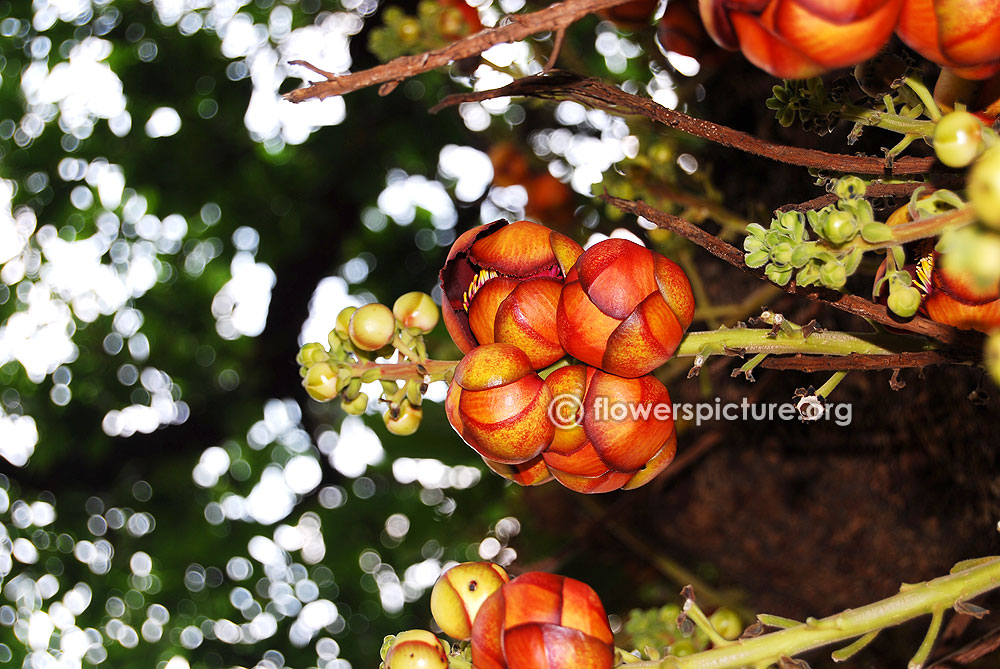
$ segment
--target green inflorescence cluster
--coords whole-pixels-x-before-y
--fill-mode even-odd
[[[643,609],[634,609],[630,611],[623,630],[631,638],[633,647],[650,657],[668,654],[679,657],[689,655],[706,649],[709,645],[709,637],[699,628],[695,627],[691,630],[682,630],[678,623],[678,617],[681,613],[681,608],[675,604],[669,604],[659,608]]]
[[[416,16],[406,14],[401,8],[392,6],[386,8],[383,14],[384,26],[375,29],[370,33],[368,47],[383,63],[401,56],[423,53],[428,50],[445,46],[460,37],[470,34],[473,30],[464,20],[460,11],[455,7],[442,3],[424,0],[418,4]]]
[[[771,221],[769,228],[754,223],[747,227],[748,235],[744,241],[745,261],[750,268],[764,267],[767,278],[779,285],[786,285],[794,277],[797,285],[804,286],[819,284],[832,289],[841,289],[846,283],[847,277],[855,272],[863,256],[863,249],[850,243],[858,237],[869,243],[882,243],[892,238],[891,229],[886,224],[876,221],[871,204],[862,198],[866,189],[863,180],[853,176],[839,179],[834,189],[839,197],[837,202],[817,210],[780,212]]]
[[[784,127],[791,127],[798,117],[804,129],[823,135],[828,134],[837,120],[835,116],[824,108],[829,106],[827,91],[821,78],[815,77],[807,80],[786,80],[772,87],[772,97],[765,101],[767,108],[775,111],[776,120]]]

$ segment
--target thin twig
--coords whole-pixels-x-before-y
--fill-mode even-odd
[[[444,47],[421,54],[400,57],[378,66],[351,74],[335,75],[325,72],[303,61],[291,61],[289,65],[302,65],[328,78],[328,79],[287,93],[284,98],[295,103],[311,99],[320,99],[343,94],[375,85],[400,82],[417,75],[447,65],[451,62],[478,55],[497,44],[519,41],[542,32],[557,31],[556,54],[559,46],[558,34],[574,22],[595,11],[621,4],[628,0],[566,0],[532,13],[511,16],[509,23],[493,28],[487,28],[458,40]]]
[[[953,347],[978,354],[982,349],[983,336],[978,333],[962,330],[921,317],[915,317],[907,321],[897,321],[884,305],[877,304],[856,295],[844,294],[814,286],[800,287],[791,282],[781,288],[786,292],[829,304],[843,311],[899,329],[927,336]],[[605,194],[601,196],[606,202],[622,210],[645,218],[659,227],[670,230],[690,240],[731,265],[762,280],[767,280],[762,270],[749,268],[745,264],[743,251],[706,231],[679,217],[659,211],[642,202],[622,199]]]
[[[585,78],[568,72],[554,71],[519,79],[510,84],[497,89],[457,94],[446,97],[431,109],[432,112],[463,103],[509,96],[521,96],[574,101],[587,106],[618,114],[635,114],[678,130],[716,143],[784,163],[836,172],[859,174],[925,174],[935,163],[935,158],[903,157],[888,165],[885,157],[865,156],[853,156],[773,143],[743,132],[667,108],[651,99],[629,94],[596,78]]]
[[[876,355],[863,355],[851,354],[840,356],[806,356],[799,354],[791,356],[769,357],[761,363],[761,367],[782,370],[797,370],[805,372],[825,371],[872,370],[908,368],[920,368],[933,365],[952,364],[970,361],[971,356],[954,355],[938,351],[921,351],[895,354]]]
[[[555,34],[553,48],[547,61],[543,68],[543,72],[551,71],[554,67],[562,47],[566,32],[566,28],[564,27],[557,30]]]
[[[993,630],[982,637],[972,642],[955,652],[933,662],[927,669],[953,669],[960,666],[965,666],[995,651],[1000,648],[1000,628]]]

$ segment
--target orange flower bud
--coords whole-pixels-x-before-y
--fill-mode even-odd
[[[451,424],[464,440],[485,458],[504,464],[520,464],[535,458],[553,439],[554,427],[548,416],[548,408],[552,398],[551,392],[531,366],[529,358],[521,349],[509,344],[496,343],[478,347],[465,356],[457,367],[446,400],[446,413]]]
[[[579,492],[600,493],[626,487],[635,488],[649,481],[672,461],[676,448],[674,421],[670,411],[670,398],[663,384],[650,375],[635,379],[627,379],[582,366],[568,366],[555,371],[545,380],[554,395],[553,407],[560,413],[552,417],[559,425],[551,445],[541,455],[552,475],[563,485]],[[578,406],[583,417],[576,425],[569,423],[560,402],[570,407]]]
[[[897,35],[909,46],[926,58],[942,66],[952,68],[958,76],[968,79],[984,79],[1000,71],[1000,4],[992,0],[904,0],[896,29]]]
[[[553,669],[611,669],[614,658],[613,636],[602,603],[597,595],[588,585],[571,578],[540,572],[529,572],[505,584],[481,606],[473,624],[471,648],[473,665],[478,669],[518,669],[522,667]]]
[[[433,618],[445,633],[456,639],[467,639],[471,636],[472,624],[483,602],[509,580],[508,574],[501,566],[488,562],[470,562],[457,565],[443,573],[438,579],[431,592],[430,605]]]
[[[520,485],[527,487],[541,485],[553,479],[541,455],[526,462],[514,465],[503,464],[484,458],[484,463],[493,471],[502,477]]]
[[[442,311],[446,328],[459,348],[466,354],[480,344],[508,341],[525,345],[533,368],[542,368],[562,356],[554,326],[554,291],[581,253],[581,247],[569,238],[538,224],[522,221],[509,224],[501,220],[466,232],[457,239],[440,274],[443,292]],[[534,279],[549,279],[554,283],[532,282],[533,288],[515,291],[519,284]],[[514,301],[503,310],[501,333],[496,329],[501,308],[507,299]]]
[[[673,354],[693,317],[694,299],[688,279],[680,267],[665,257],[627,240],[609,239],[595,245],[583,254],[568,275],[558,307],[557,320],[559,339],[564,349],[572,356],[588,364],[620,376],[637,377],[647,374],[667,361]]]
[[[699,0],[701,16],[709,33],[718,44],[729,49],[740,49],[751,62],[775,76],[790,79],[811,77],[830,69],[848,66],[872,57],[886,43],[895,27],[903,0],[838,0],[832,3],[810,0]]]
[[[930,274],[930,285],[926,286],[928,293],[921,306],[921,310],[932,320],[962,329],[972,329],[987,333],[1000,329],[1000,287],[996,286],[983,290],[975,285],[971,276],[947,270],[940,261],[941,257],[940,253],[934,253],[928,265],[933,268]]]

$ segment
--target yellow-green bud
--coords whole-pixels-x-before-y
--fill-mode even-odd
[[[887,305],[890,311],[903,318],[908,318],[914,315],[921,304],[922,296],[919,290],[912,286],[907,286],[891,290],[887,301]]]
[[[338,313],[335,328],[335,332],[343,339],[347,339],[349,336],[349,323],[355,311],[357,311],[357,307],[351,306],[343,309]]]
[[[329,401],[339,394],[340,388],[337,375],[337,371],[328,364],[324,362],[313,365],[309,368],[303,381],[303,385],[309,395],[317,401]]]
[[[743,624],[738,614],[730,608],[722,607],[713,612],[709,618],[710,622],[719,634],[724,638],[728,640],[735,640],[743,633]]]
[[[395,301],[392,310],[396,319],[406,328],[418,328],[424,335],[433,330],[439,319],[439,310],[431,297],[425,293],[418,291],[412,291],[401,296]]]
[[[994,228],[1000,228],[1000,144],[986,151],[973,166],[969,173],[968,192],[970,200],[979,219],[985,224]]]
[[[431,612],[435,621],[444,632],[455,639],[468,639],[471,635],[472,625],[482,603],[508,581],[509,577],[504,569],[498,565],[488,562],[470,562],[457,565],[443,573],[436,582],[431,592],[430,603]]]
[[[866,186],[863,180],[855,176],[848,176],[838,179],[835,185],[835,193],[839,199],[846,200],[863,197],[866,191]]]
[[[397,411],[393,412],[391,408],[383,414],[383,420],[387,429],[392,433],[401,436],[409,436],[416,432],[419,427],[422,417],[422,408],[418,406],[413,406],[408,400],[404,399],[400,404]]]
[[[359,392],[357,396],[350,400],[349,401],[346,397],[341,400],[341,407],[344,412],[350,415],[360,415],[364,413],[368,405],[368,398],[367,394],[363,392]]]
[[[391,343],[395,335],[395,318],[391,310],[385,305],[375,303],[359,307],[350,318],[349,333],[352,344],[357,348],[366,351],[376,351]]]
[[[951,167],[964,167],[970,164],[982,150],[982,123],[972,114],[965,111],[954,111],[941,118],[936,124],[932,140],[936,155],[941,162]]]
[[[850,213],[838,210],[830,213],[826,221],[824,228],[824,232],[827,239],[834,244],[842,244],[852,239],[856,234],[858,230],[857,222],[854,216]]]
[[[308,366],[321,362],[327,362],[329,358],[327,350],[320,343],[308,343],[301,348],[295,360],[301,365]]]
[[[449,665],[447,654],[447,649],[443,642],[431,633],[425,630],[410,630],[396,635],[385,655],[383,665],[385,669],[447,669]]]

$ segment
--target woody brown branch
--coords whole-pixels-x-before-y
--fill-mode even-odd
[[[853,156],[773,143],[740,131],[667,108],[650,99],[627,93],[598,79],[581,77],[570,73],[554,71],[520,79],[508,85],[492,90],[457,94],[447,97],[430,110],[433,112],[465,102],[481,101],[498,97],[519,96],[574,101],[589,107],[617,114],[634,114],[718,144],[784,163],[842,173],[881,175],[925,174],[935,164],[935,158],[906,157],[897,159],[889,166],[884,158],[872,156]]]
[[[958,364],[969,360],[962,360],[962,356],[936,351],[922,351],[906,353],[881,355],[868,355],[852,354],[841,356],[807,356],[799,354],[791,356],[776,356],[767,358],[761,362],[760,367],[781,370],[795,370],[809,373],[821,371],[851,371],[856,370],[869,371],[885,369],[918,368],[934,365]]]
[[[478,55],[495,45],[522,40],[537,34],[550,31],[561,32],[573,23],[593,12],[622,4],[628,0],[565,0],[535,12],[510,16],[510,21],[504,25],[485,29],[460,39],[444,47],[416,55],[399,57],[385,64],[355,73],[341,75],[325,72],[303,61],[290,61],[290,65],[301,65],[327,77],[326,81],[319,82],[287,93],[285,99],[296,103],[311,99],[322,99],[381,84],[390,84],[380,92],[388,93],[401,81],[461,59]]]
[[[906,321],[898,321],[884,305],[877,304],[856,295],[844,294],[816,286],[800,287],[791,282],[779,288],[790,294],[801,295],[809,299],[825,303],[843,311],[899,329],[930,337],[949,346],[976,355],[982,350],[983,338],[978,332],[965,331],[918,316]],[[643,217],[659,227],[673,231],[705,249],[717,257],[751,275],[768,282],[762,269],[752,269],[744,263],[744,254],[741,250],[706,231],[679,217],[657,210],[642,202],[623,199],[604,194],[602,198],[609,204],[627,212]]]

